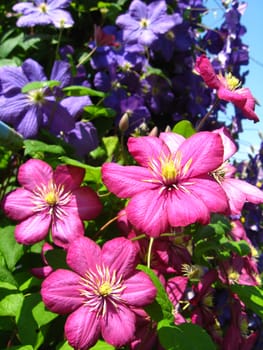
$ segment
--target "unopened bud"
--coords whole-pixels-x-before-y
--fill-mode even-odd
[[[129,127],[129,115],[126,111],[121,118],[119,124],[119,128],[121,132],[125,132]]]
[[[168,124],[165,129],[165,132],[171,132],[171,128]]]
[[[158,127],[156,126],[149,132],[149,136],[158,136]]]

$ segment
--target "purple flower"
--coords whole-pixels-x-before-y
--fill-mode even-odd
[[[129,13],[121,15],[117,18],[116,23],[119,26],[123,29],[123,37],[125,42],[132,43],[136,43],[141,44],[148,47],[158,38],[159,34],[163,34],[169,30],[178,23],[174,17],[166,13],[167,9],[166,2],[162,0],[153,2],[148,5],[143,2],[139,0],[134,0],[131,4],[129,8]]]
[[[73,271],[61,269],[57,270],[49,275],[42,284],[41,295],[46,306],[52,311],[59,314],[70,314],[66,320],[65,329],[65,335],[70,345],[76,349],[82,350],[87,349],[94,345],[101,334],[107,343],[119,347],[131,341],[135,333],[136,316],[132,308],[140,308],[152,302],[156,294],[156,289],[147,275],[143,272],[135,270],[137,262],[137,250],[135,245],[127,239],[122,237],[113,239],[104,244],[102,249],[93,241],[85,236],[72,241],[68,248],[67,257],[67,263]]]
[[[93,150],[97,148],[99,144],[98,136],[97,134],[97,130],[91,122],[84,122],[80,121],[75,123],[75,128],[73,129],[64,136],[65,137],[65,141],[71,145],[72,145],[76,152],[76,153],[79,157],[83,157]]]
[[[59,165],[54,172],[50,165],[38,159],[31,159],[19,167],[18,176],[18,180],[22,187],[13,191],[6,196],[3,201],[3,210],[8,217],[19,222],[15,229],[15,237],[18,242],[22,244],[33,244],[44,239],[51,227],[52,238],[55,244],[62,247],[66,247],[70,241],[84,234],[84,229],[82,220],[87,220],[94,219],[99,213],[101,209],[101,204],[96,193],[90,188],[86,186],[80,187],[82,181],[85,173],[83,169],[73,166]]]
[[[43,127],[47,128],[57,136],[61,131],[66,132],[72,129],[75,125],[74,120],[67,109],[57,102],[55,97],[50,88],[46,87],[36,88],[26,92],[22,92],[23,87],[32,82],[42,82],[47,81],[43,68],[35,61],[27,58],[21,67],[14,67],[10,66],[0,67],[0,120],[12,125],[14,128],[26,138],[32,138],[37,136],[39,129]],[[68,70],[69,64],[65,62],[60,62],[58,70],[58,63],[55,62],[51,76],[52,80],[62,79],[61,84],[64,85],[67,81]]]
[[[57,28],[67,28],[73,26],[74,22],[70,14],[63,9],[70,6],[71,0],[31,0],[33,1],[22,2],[14,5],[12,9],[17,13],[22,15],[17,21],[17,27],[31,27],[37,25],[53,25]]]

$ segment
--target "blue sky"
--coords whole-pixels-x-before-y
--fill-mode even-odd
[[[249,120],[244,120],[242,123],[244,131],[240,136],[239,145],[239,151],[236,157],[238,160],[247,159],[247,153],[253,154],[251,146],[258,150],[261,141],[259,136],[259,132],[263,132],[263,19],[262,15],[263,11],[263,0],[247,0],[247,7],[242,17],[241,22],[246,28],[247,32],[243,37],[242,41],[249,46],[249,51],[250,61],[249,66],[244,66],[244,71],[248,69],[249,73],[246,78],[246,82],[244,86],[249,88],[254,96],[262,106],[256,106],[256,112],[260,119],[260,122],[256,123]],[[212,27],[219,26],[222,22],[222,9],[221,0],[208,0],[205,4],[211,11],[209,15],[205,19],[206,24]]]

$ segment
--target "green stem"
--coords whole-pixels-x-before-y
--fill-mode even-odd
[[[58,40],[55,53],[55,59],[58,60],[59,58],[59,50],[62,37],[62,35],[64,27],[62,27],[64,26],[60,27],[59,31]]]
[[[152,247],[153,245],[154,239],[155,238],[151,237],[149,243],[148,251],[147,256],[147,267],[150,268],[151,260]]]
[[[200,131],[204,125],[206,121],[212,113],[217,106],[218,106],[220,99],[217,97],[214,103],[210,109],[206,114],[201,120],[196,129],[196,131]]]
[[[77,67],[78,67],[83,64],[87,62],[96,50],[97,49],[96,45],[90,52],[81,59],[77,65]]]

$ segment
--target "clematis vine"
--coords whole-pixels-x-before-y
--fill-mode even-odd
[[[213,172],[212,173],[217,182],[221,185],[225,192],[228,198],[230,211],[230,215],[240,215],[242,210],[245,203],[248,202],[255,204],[263,203],[263,191],[251,184],[243,180],[241,180],[235,177],[236,168],[232,165],[228,161],[235,153],[237,149],[235,144],[231,137],[229,131],[224,127],[216,130],[213,132],[220,134],[224,147],[224,153],[223,162],[218,169]]]
[[[63,10],[71,4],[71,0],[31,0],[33,1],[22,2],[18,3],[13,6],[14,11],[21,15],[17,21],[17,27],[31,27],[37,25],[53,25],[57,28],[65,28],[72,27],[74,22],[69,12]]]
[[[68,243],[80,236],[84,235],[84,228],[82,220],[88,220],[96,218],[101,210],[102,206],[96,193],[90,188],[86,186],[80,187],[85,174],[84,169],[72,166],[60,165],[53,171],[50,165],[38,159],[31,159],[20,166],[18,173],[18,180],[22,187],[15,190],[6,195],[3,201],[2,206],[5,213],[9,218],[18,221],[15,231],[15,237],[18,242],[22,244],[33,244],[42,240],[46,237],[50,229],[54,243],[61,247],[67,247]]]
[[[127,218],[136,229],[152,237],[157,237],[162,233],[169,231],[173,227],[185,226],[197,222],[204,224],[209,222],[211,212],[225,213],[228,208],[227,198],[222,188],[209,174],[222,164],[224,151],[220,135],[210,132],[200,132],[187,139],[180,135],[170,132],[160,133],[160,137],[148,136],[136,138],[131,137],[128,141],[128,148],[130,153],[139,164],[139,166],[124,166],[114,163],[105,163],[102,167],[102,178],[108,189],[120,198],[131,198],[126,208]]]
[[[142,307],[152,302],[156,294],[156,290],[150,279],[144,272],[135,270],[137,262],[137,248],[130,240],[121,237],[110,240],[101,248],[93,241],[86,237],[80,237],[69,244],[67,255],[67,263],[73,271],[60,269],[53,272],[43,281],[41,292],[42,298],[46,306],[52,311],[59,314],[69,314],[65,324],[65,336],[71,346],[80,350],[88,349],[96,343],[101,334],[105,341],[113,346],[120,347],[133,339],[136,329],[136,315],[134,310]]]
[[[209,88],[216,89],[217,94],[218,98],[232,103],[241,110],[242,114],[249,119],[254,120],[252,121],[257,122],[260,120],[254,111],[255,109],[256,100],[253,96],[251,92],[248,88],[240,88],[241,84],[237,78],[233,76],[230,72],[224,76],[221,74],[216,74],[212,65],[208,58],[204,55],[202,55],[197,58],[194,70],[202,77]]]

